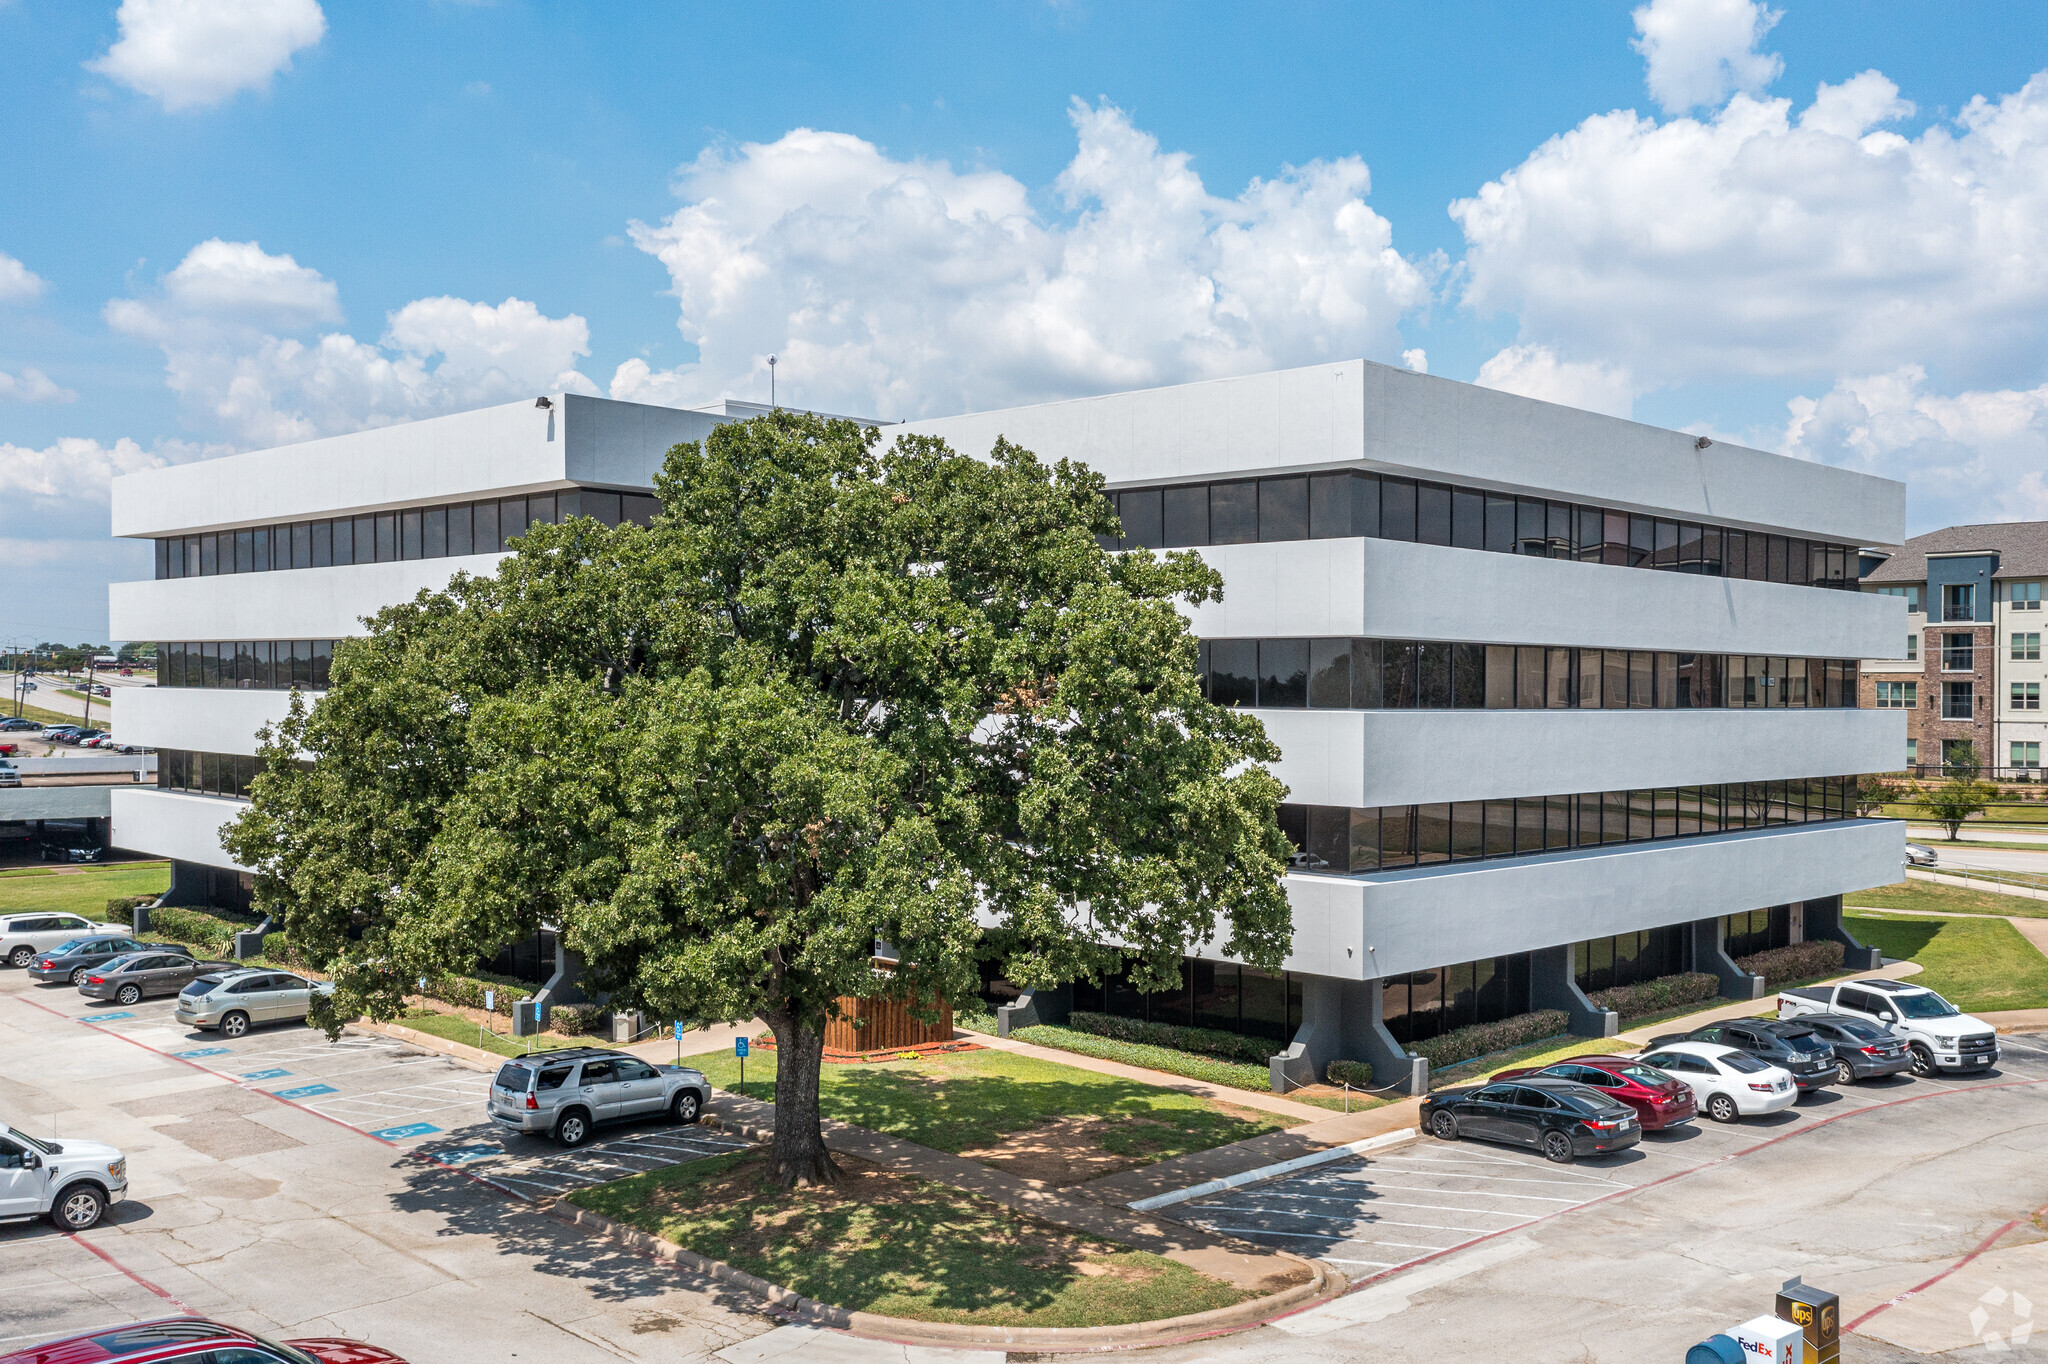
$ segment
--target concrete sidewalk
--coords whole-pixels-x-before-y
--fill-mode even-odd
[[[1984,892],[2038,900],[2048,899],[2048,890],[2044,890],[1972,877],[1954,875],[1910,867],[1906,873],[1908,880],[1922,880],[1958,888],[1979,890]]]
[[[829,1149],[896,1172],[969,1192],[1012,1209],[1085,1234],[1163,1256],[1237,1286],[1266,1295],[1306,1279],[1310,1273],[1303,1261],[1175,1222],[1072,1196],[1070,1191],[1006,1174],[969,1159],[829,1119],[821,1125]],[[712,1107],[720,1122],[736,1132],[762,1140],[772,1140],[775,1105],[719,1090]]]
[[[1165,1072],[956,1028],[956,1035],[970,1039],[986,1047],[1181,1092],[1293,1119],[1298,1123],[1316,1123],[1331,1117],[1331,1110],[1286,1099],[1273,1093],[1252,1091],[1182,1077]]]

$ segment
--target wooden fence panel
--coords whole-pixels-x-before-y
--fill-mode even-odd
[[[930,1025],[917,1022],[902,1001],[877,998],[856,999],[844,996],[838,1000],[841,1016],[827,1023],[824,1046],[835,1051],[860,1052],[885,1050],[950,1041],[954,1035],[950,1004],[940,1003],[938,1022]],[[863,1026],[854,1026],[857,1018]]]

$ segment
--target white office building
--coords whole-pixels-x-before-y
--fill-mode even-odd
[[[1897,767],[1902,717],[1857,707],[1857,659],[1881,655],[1906,626],[1903,601],[1853,591],[1857,547],[1903,539],[1903,485],[1364,362],[1348,363],[910,424],[978,454],[1002,434],[1050,459],[1076,458],[1101,471],[1116,494],[1127,546],[1194,547],[1224,575],[1225,600],[1193,610],[1212,701],[1254,709],[1282,750],[1283,825],[1300,850],[1287,879],[1295,937],[1279,974],[1199,953],[1185,963],[1180,991],[1142,997],[1115,980],[1032,995],[1039,1017],[1081,1006],[1270,1037],[1278,1071],[1299,1082],[1340,1056],[1402,1074],[1409,1044],[1461,1025],[1552,1006],[1595,1035],[1614,1026],[1588,993],[1681,970],[1714,971],[1739,996],[1756,987],[1730,958],[1807,938],[1838,937],[1841,894],[1898,879],[1901,826],[1853,818],[1854,774]],[[731,416],[551,394],[546,408],[524,403],[124,477],[114,483],[114,533],[157,541],[157,576],[112,588],[112,634],[159,641],[160,686],[118,696],[122,736],[162,750],[158,788],[114,791],[114,842],[176,860],[175,897],[234,906],[248,891],[216,837],[252,772],[256,729],[282,715],[290,688],[320,689],[333,644],[381,606],[491,564],[521,526],[576,513],[644,520],[664,451]]]

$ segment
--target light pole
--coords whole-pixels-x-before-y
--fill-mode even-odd
[[[777,407],[776,398],[776,367],[779,359],[774,353],[767,357],[767,363],[770,369],[771,377],[771,411]]]

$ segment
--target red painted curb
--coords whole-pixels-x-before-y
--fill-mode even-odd
[[[189,1315],[196,1315],[189,1306],[172,1294],[119,1262],[112,1255],[75,1233],[67,1233],[67,1237],[137,1284]]]

